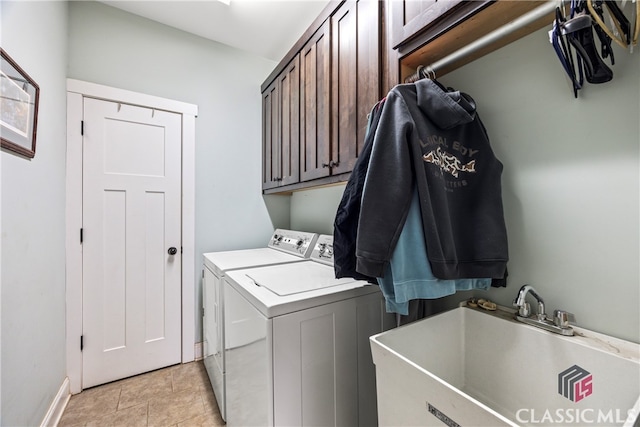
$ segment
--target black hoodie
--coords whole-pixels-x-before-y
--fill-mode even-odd
[[[368,276],[383,277],[384,268],[390,259],[401,231],[411,202],[413,185],[417,185],[428,256],[433,274],[442,279],[481,278],[505,279],[508,256],[507,239],[501,195],[501,179],[502,165],[492,151],[486,131],[477,114],[474,99],[463,93],[444,90],[438,83],[424,78],[414,84],[397,85],[388,94],[376,132],[363,194],[356,244],[357,271]]]

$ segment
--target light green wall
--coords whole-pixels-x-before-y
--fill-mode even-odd
[[[205,252],[264,246],[275,227],[286,227],[289,223],[289,197],[261,196],[261,104],[260,85],[277,63],[138,17],[97,2],[71,2],[69,8],[69,77],[177,100],[198,105],[199,111],[196,124],[196,272],[202,269],[201,254]],[[199,273],[196,285],[196,341],[201,341],[201,281]]]
[[[341,184],[328,187],[296,192],[291,196],[291,228],[298,230],[305,230],[322,234],[333,234],[333,225],[336,212],[344,191],[345,185]]]
[[[640,53],[629,54],[614,45],[616,61],[613,81],[600,85],[587,85],[575,100],[544,29],[441,78],[442,83],[468,93],[475,98],[495,152],[504,164],[503,183],[503,199],[509,238],[510,254],[508,287],[481,293],[503,305],[510,306],[520,286],[526,283],[533,285],[545,300],[548,312],[558,307],[573,312],[581,326],[636,342],[640,342],[640,215],[639,210],[640,178]],[[292,196],[291,223],[314,227],[325,233],[332,222],[341,194],[324,188],[296,193]],[[458,294],[443,302],[448,306],[470,295]]]
[[[1,388],[0,426],[39,426],[66,376],[65,335],[65,194],[67,7],[66,2],[10,2],[2,0],[1,5],[1,46],[40,86],[40,95],[35,158],[28,160],[3,150],[1,154],[2,239],[1,304]]]
[[[504,162],[503,197],[510,244],[509,288],[492,290],[485,295],[504,305],[510,305],[519,287],[526,283],[533,285],[545,300],[548,310],[562,308],[575,313],[578,325],[640,343],[640,183],[639,147],[640,143],[640,55],[631,55],[614,45],[616,61],[613,80],[607,84],[585,86],[576,100],[548,39],[546,28],[445,77],[441,81],[474,96],[496,154]]]

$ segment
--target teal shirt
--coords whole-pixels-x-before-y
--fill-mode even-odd
[[[386,266],[383,278],[377,278],[381,290],[385,298],[387,312],[398,313],[402,315],[408,315],[408,301],[415,299],[433,299],[451,295],[458,291],[477,289],[487,290],[491,284],[491,278],[475,278],[448,280],[436,278],[433,274],[428,260],[417,189],[414,188],[410,206],[405,223],[390,261]]]

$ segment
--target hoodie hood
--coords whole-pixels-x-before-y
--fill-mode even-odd
[[[429,79],[422,79],[415,83],[417,95],[417,103],[422,113],[441,129],[449,129],[473,121],[475,117],[476,107],[475,102],[469,95],[456,91],[446,92],[439,83]]]

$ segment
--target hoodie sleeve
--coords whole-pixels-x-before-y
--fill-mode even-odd
[[[357,272],[373,277],[384,277],[384,268],[391,258],[394,249],[403,227],[411,201],[413,182],[413,168],[409,143],[413,128],[411,116],[403,98],[397,90],[392,90],[387,96],[376,132],[363,191],[356,243]]]

